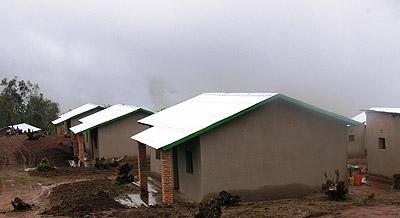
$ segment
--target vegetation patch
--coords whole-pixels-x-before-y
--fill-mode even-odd
[[[45,172],[55,170],[55,168],[54,163],[47,159],[48,158],[43,158],[39,163],[37,167],[37,170],[41,172]]]

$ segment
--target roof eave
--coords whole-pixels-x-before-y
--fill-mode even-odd
[[[79,131],[75,133],[74,131],[74,135],[75,134],[79,134],[102,126],[107,125],[114,122],[122,119],[132,115],[136,113],[142,112],[147,113],[153,113],[153,112],[140,108],[136,110],[128,113],[119,117],[115,118],[100,124],[94,126],[84,130]]]
[[[232,120],[242,116],[247,113],[254,110],[259,107],[263,105],[273,101],[277,99],[282,99],[302,107],[309,109],[334,118],[342,121],[346,124],[355,126],[362,125],[362,123],[353,120],[341,115],[331,112],[327,111],[323,109],[287,96],[282,94],[277,94],[273,96],[252,106],[233,115],[217,122],[209,126],[187,136],[181,139],[169,144],[162,147],[161,149],[165,151],[191,139],[211,130],[220,126]],[[141,122],[140,123],[144,125],[149,125]]]

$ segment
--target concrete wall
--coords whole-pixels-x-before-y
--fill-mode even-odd
[[[364,125],[360,125],[358,126],[349,126],[348,129],[348,139],[347,150],[348,158],[366,158],[365,139],[366,130],[366,126]],[[349,136],[353,135],[354,137],[354,141],[350,141]]]
[[[99,158],[103,157],[107,158],[120,157],[126,155],[128,156],[128,161],[136,160],[137,154],[137,149],[138,145],[136,141],[132,140],[130,137],[148,128],[136,122],[139,120],[149,115],[143,112],[139,112],[132,115],[98,128],[98,138]]]
[[[179,174],[179,191],[183,193],[191,199],[195,200],[195,201],[202,198],[202,181],[203,183],[202,176],[202,168],[201,147],[199,143],[199,138],[196,138],[183,144],[177,147],[178,162]],[[193,173],[186,173],[186,151],[192,152],[193,168]],[[207,170],[213,170],[211,169],[204,169]]]
[[[319,189],[324,181],[324,171],[333,178],[335,169],[339,169],[343,179],[347,178],[346,152],[347,138],[347,125],[337,120],[283,101],[278,100],[259,108],[241,117],[200,136],[200,149],[194,147],[193,160],[195,164],[196,176],[186,175],[184,156],[179,155],[179,167],[180,191],[194,201],[201,201],[216,193],[225,190],[239,194],[243,200],[254,200],[273,199],[300,196],[305,194],[312,190]],[[185,150],[185,146],[179,146],[179,150]]]
[[[391,178],[395,174],[400,173],[400,133],[399,135],[400,127],[400,116],[393,116],[388,113],[382,113],[370,111],[367,111],[367,122],[366,141],[367,157],[368,169],[368,173]],[[378,145],[379,141],[379,137],[385,138],[386,150],[379,149]]]

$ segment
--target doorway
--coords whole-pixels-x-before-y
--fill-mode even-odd
[[[179,174],[178,170],[179,172],[178,161],[178,154],[177,149],[175,146],[172,150],[173,160],[173,172],[174,188],[175,190],[179,190]]]

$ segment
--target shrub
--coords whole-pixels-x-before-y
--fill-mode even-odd
[[[220,205],[225,207],[226,208],[230,207],[234,207],[238,206],[240,201],[240,197],[238,196],[232,195],[232,194],[225,191],[223,191],[219,193],[219,197],[216,199],[220,204]]]
[[[220,217],[222,213],[221,208],[222,206],[226,208],[238,206],[240,201],[240,197],[238,196],[233,195],[225,191],[221,191],[223,192],[220,192],[218,197],[209,201],[204,203],[200,203],[198,206],[198,211],[195,216],[197,218]]]
[[[43,158],[39,163],[37,167],[38,171],[44,172],[54,170],[55,168],[54,164],[49,160],[47,158]]]
[[[222,212],[221,210],[221,206],[219,202],[216,200],[212,199],[209,201],[204,203],[200,203],[198,206],[198,211],[195,216],[195,218],[216,218],[221,217]]]
[[[346,200],[348,191],[348,189],[343,181],[340,180],[339,171],[340,170],[335,170],[336,179],[334,180],[328,179],[326,172],[325,173],[324,175],[326,179],[326,181],[323,185],[322,183],[322,188],[323,192],[327,195],[330,200],[340,201],[341,200]]]
[[[95,161],[95,168],[100,169],[107,169],[109,167],[108,163],[105,158],[100,158],[102,159],[96,158]]]
[[[127,183],[133,182],[134,178],[132,174],[132,168],[133,168],[131,164],[125,163],[118,167],[118,175],[116,179],[116,183],[119,185],[121,185]]]

